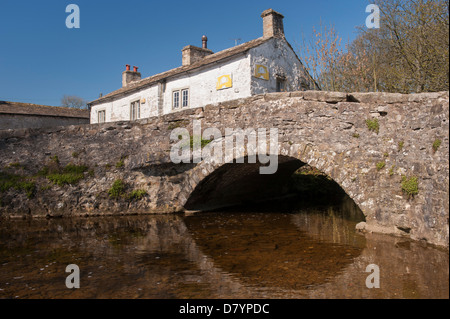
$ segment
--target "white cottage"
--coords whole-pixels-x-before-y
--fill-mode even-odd
[[[263,12],[263,37],[248,42],[216,53],[208,49],[206,35],[202,39],[202,48],[190,45],[182,49],[182,66],[163,73],[143,79],[135,66],[132,72],[128,64],[122,76],[122,88],[89,103],[91,111],[91,123],[98,123],[140,119],[163,115],[189,108],[195,108],[240,98],[244,98],[263,93],[308,90],[314,88],[314,83],[307,71],[284,36],[283,15],[270,9]]]

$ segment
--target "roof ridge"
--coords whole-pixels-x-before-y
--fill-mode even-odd
[[[177,75],[183,72],[193,70],[208,64],[213,63],[246,51],[271,39],[275,37],[259,37],[261,38],[254,39],[236,46],[231,47],[212,54],[205,57],[201,60],[190,65],[180,66],[173,69],[156,74],[132,83],[125,87],[120,88],[95,100],[88,103],[90,105],[99,103],[99,102],[108,100],[116,96],[144,87],[169,77]]]
[[[73,117],[89,117],[89,109],[79,109],[66,107],[56,106],[41,105],[29,103],[17,102],[4,101],[0,101],[0,114],[16,114],[39,115],[50,116]]]
[[[57,107],[59,106],[54,106],[38,104],[31,103],[25,102],[20,102],[4,101],[0,101],[0,105],[7,104],[13,104],[24,105],[36,107],[43,107],[48,108]]]

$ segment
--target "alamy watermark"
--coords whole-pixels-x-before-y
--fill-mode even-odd
[[[71,273],[70,275],[66,277],[66,279],[65,283],[67,288],[70,289],[79,289],[80,287],[80,270],[78,266],[74,264],[71,264],[66,267],[66,273]]]
[[[367,278],[366,281],[366,287],[370,289],[377,288],[375,289],[379,289],[380,287],[380,269],[378,265],[373,264],[366,266],[366,271],[364,272],[371,273]]]
[[[374,4],[371,4],[366,7],[366,13],[370,13],[370,14],[366,19],[366,27],[370,29],[379,29],[380,27],[380,7]]]
[[[66,8],[66,13],[70,13],[67,17],[65,23],[67,28],[72,29],[72,28],[76,28],[76,29],[80,28],[80,9],[78,5],[74,4],[68,4]]]
[[[250,165],[258,162],[263,165],[260,168],[260,174],[266,175],[275,174],[278,169],[278,129],[272,128],[268,130],[264,128],[252,129],[234,129],[226,128],[224,134],[217,128],[207,128],[202,133],[201,120],[193,120],[193,137],[186,128],[177,128],[172,131],[170,137],[171,141],[178,142],[171,147],[170,157],[171,161],[176,164],[185,163],[197,163],[204,162],[213,164],[238,163],[244,163],[246,157]]]

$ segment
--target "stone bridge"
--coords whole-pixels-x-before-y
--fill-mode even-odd
[[[145,119],[134,122],[121,122],[40,130],[0,131],[0,163],[3,174],[20,176],[36,184],[31,197],[18,187],[0,191],[0,211],[3,216],[60,216],[159,213],[198,211],[278,197],[286,194],[285,184],[294,171],[307,164],[323,172],[335,181],[362,210],[367,221],[359,226],[367,231],[394,233],[448,247],[449,179],[449,92],[404,95],[380,93],[339,93],[308,91],[306,92],[274,93],[178,112],[158,118]],[[215,164],[203,162],[196,164],[174,164],[169,156],[172,145],[170,134],[176,128],[185,128],[192,132],[194,120],[200,121],[203,128],[216,127],[224,134],[226,128],[241,129],[278,128],[279,169],[274,175],[259,175],[260,164],[238,163]],[[37,174],[45,167],[58,166],[63,167],[70,163],[87,167],[84,178],[75,185],[54,185],[42,174]],[[417,178],[418,193],[413,197],[402,191],[402,179]],[[112,199],[107,192],[118,178],[126,184],[123,196]],[[134,190],[144,190],[148,195],[132,200],[128,195]]]

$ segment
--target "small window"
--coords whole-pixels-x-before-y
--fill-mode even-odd
[[[277,79],[276,86],[276,92],[286,92],[286,81],[283,79]]]
[[[130,119],[132,120],[136,120],[140,118],[140,101],[136,101],[132,103],[131,104],[130,114]]]
[[[106,121],[106,111],[104,110],[100,111],[98,111],[98,123],[105,123]]]
[[[184,89],[183,91],[182,89],[182,106],[183,108],[188,107],[189,107],[189,91],[188,89]]]
[[[180,91],[174,91],[173,94],[173,109],[178,109],[180,106]]]

